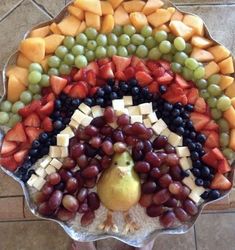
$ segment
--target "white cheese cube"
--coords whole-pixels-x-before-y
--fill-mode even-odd
[[[157,116],[155,112],[153,112],[148,115],[148,119],[150,120],[152,124],[158,121],[158,120]]]
[[[72,118],[69,124],[70,127],[76,129],[79,127],[79,123],[73,119]]]
[[[87,105],[85,103],[81,103],[79,106],[79,108],[84,114],[89,115],[91,112],[91,108]]]
[[[128,108],[129,114],[132,115],[140,115],[140,111],[138,106],[131,106],[129,107]]]
[[[54,166],[50,165],[46,168],[46,173],[49,175],[53,173],[56,173],[56,168],[55,170]]]
[[[36,169],[35,173],[39,176],[43,178],[45,178],[47,174],[44,168],[40,167]]]
[[[150,120],[148,119],[150,118],[147,118],[143,120],[143,122],[146,128],[151,128],[152,126],[152,124]]]
[[[41,166],[39,167],[46,168],[48,166],[52,159],[50,156],[47,156],[39,165]]]
[[[112,105],[114,110],[123,110],[125,108],[124,101],[123,99],[114,99],[116,100],[112,100]]]
[[[162,131],[167,128],[167,124],[161,119],[159,119],[152,127],[153,131],[158,135],[161,134]]]
[[[183,138],[175,133],[171,132],[168,138],[168,142],[173,146],[175,147],[179,145],[180,144],[182,139],[180,138]]]
[[[191,159],[187,157],[182,157],[184,158],[179,159],[179,163],[182,169],[186,171],[187,170],[192,168],[192,160]]]
[[[39,191],[40,191],[46,182],[42,177],[39,177],[34,181],[33,186],[35,188]]]
[[[200,196],[207,190],[203,187],[201,187],[197,186],[196,189],[192,190]]]
[[[129,112],[127,108],[122,109],[124,110],[118,110],[115,112],[117,116],[119,116],[123,114],[129,115]]]
[[[76,110],[73,115],[72,117],[73,121],[74,119],[79,125],[81,122],[86,116],[84,113],[79,110]]]
[[[123,97],[124,103],[124,105],[127,106],[132,106],[133,104],[133,100],[132,96],[125,96]]]
[[[161,135],[168,137],[169,137],[169,136],[171,132],[168,128],[165,128],[161,133]]]
[[[138,122],[142,123],[143,122],[143,118],[142,115],[132,115],[130,116],[131,120],[131,124],[135,124],[133,123]]]
[[[182,181],[186,186],[192,190],[196,189],[197,187],[195,183],[195,178],[190,172],[190,176],[189,177],[185,177]]]
[[[178,146],[183,146],[183,138],[182,136],[178,143]]]
[[[200,203],[198,202],[202,199],[201,198],[196,192],[192,191],[189,195],[188,197],[197,204],[198,203]]]
[[[34,174],[32,174],[30,178],[27,182],[27,183],[31,188],[36,180],[37,180],[38,176]]]
[[[60,147],[56,146],[50,146],[49,152],[49,156],[53,158],[60,158],[61,156],[61,152]]]
[[[63,165],[60,161],[55,158],[50,162],[50,165],[54,167],[59,170],[62,166]]]
[[[57,137],[57,146],[62,146],[66,147],[69,146],[69,134],[58,134]]]
[[[65,158],[68,157],[69,153],[68,151],[68,147],[60,147],[61,155],[60,156],[61,158]]]
[[[89,125],[90,125],[90,124],[93,119],[92,117],[87,115],[87,117],[86,115],[82,121],[81,120],[81,125],[85,127]]]
[[[92,115],[94,118],[98,117],[103,116],[103,112],[102,108],[98,105],[94,106],[91,108]]]
[[[114,129],[118,128],[118,126],[117,122],[112,122],[114,123],[109,123],[109,126],[113,128]]]
[[[144,103],[139,105],[140,113],[143,115],[147,115],[153,112],[152,103]]]
[[[69,138],[71,138],[75,136],[75,135],[71,128],[69,127],[71,126],[67,126],[64,130],[59,133],[62,134],[68,134],[69,136]]]
[[[182,147],[176,147],[176,152],[179,157],[189,157],[190,156],[190,152],[188,148],[189,147],[184,147],[186,146]]]

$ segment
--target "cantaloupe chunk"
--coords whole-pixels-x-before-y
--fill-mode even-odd
[[[44,38],[45,40],[46,48],[46,52],[47,54],[54,53],[58,46],[61,45],[64,39],[64,36],[62,35],[53,34],[51,35],[50,35]]]
[[[221,45],[217,45],[215,46],[214,46],[208,49],[208,51],[214,55],[215,61],[215,62],[219,62],[229,57],[230,53],[230,51],[228,49]]]
[[[49,66],[47,62],[48,62],[48,58],[53,55],[48,55],[44,58],[45,59],[40,62],[40,63],[44,71],[44,72],[48,72],[49,68]]]
[[[205,79],[208,79],[211,75],[216,74],[220,71],[220,69],[218,65],[219,64],[217,64],[213,61],[209,63],[205,66]]]
[[[108,2],[110,2],[114,10],[115,9],[119,7],[119,5],[125,0],[108,0]]]
[[[141,28],[148,24],[148,21],[145,15],[141,12],[134,12],[130,14],[130,20],[132,24],[137,30],[141,30]]]
[[[233,82],[230,86],[226,88],[225,92],[225,96],[226,95],[231,98],[234,98],[235,96],[235,82]]]
[[[233,59],[234,58],[230,57],[224,60],[219,63],[218,64],[220,68],[221,73],[224,74],[230,74],[234,73],[234,66]]]
[[[194,29],[195,33],[196,34],[200,36],[204,36],[204,25],[202,20],[199,16],[193,15],[185,15],[183,19],[183,22],[188,26]]]
[[[84,21],[82,21],[80,26],[77,32],[77,34],[82,33],[84,30],[85,32],[86,26],[86,22]]]
[[[122,6],[120,6],[115,10],[114,15],[115,24],[117,25],[121,25],[121,26],[125,25],[130,24],[130,19],[128,14]]]
[[[42,38],[28,38],[26,39],[21,41],[19,50],[30,60],[33,62],[39,62],[43,60],[45,56],[45,40]]]
[[[191,57],[195,58],[197,61],[202,62],[208,62],[213,60],[214,58],[214,57],[211,53],[206,50],[200,48],[194,47],[191,54]]]
[[[14,75],[10,75],[9,80],[8,78],[7,94],[7,98],[9,101],[14,103],[15,102],[19,100],[20,98],[21,93],[26,89],[26,86],[25,86],[20,82],[18,78],[17,79]]]
[[[52,33],[57,34],[62,34],[62,33],[57,24],[56,23],[52,23],[50,26],[50,31],[51,29]]]
[[[18,54],[16,65],[20,67],[22,67],[28,69],[29,66],[32,62],[21,53],[19,53],[19,56]]]
[[[142,11],[146,16],[151,14],[156,11],[156,9],[162,8],[161,7],[165,4],[162,1],[158,0],[148,0],[144,7]]]
[[[92,27],[98,30],[100,30],[101,26],[100,16],[96,14],[94,14],[90,12],[85,12],[85,18],[86,26],[88,27]]]
[[[71,15],[67,15],[58,25],[58,27],[61,31],[63,35],[72,36],[78,35],[77,34],[77,32],[80,26],[81,22],[80,20],[75,17]]]
[[[235,108],[235,97],[231,99],[232,106]]]
[[[166,31],[168,34],[170,31],[169,27],[165,24],[164,24],[158,27],[153,29],[153,34],[154,34],[159,31]]]
[[[74,4],[75,6],[80,8],[85,11],[90,12],[94,14],[96,14],[100,16],[102,15],[101,4],[100,5],[100,0],[75,0]]]
[[[47,36],[50,32],[50,26],[48,26],[50,25],[46,26],[36,29],[31,32],[29,36],[32,37],[39,37],[43,38]]]
[[[220,84],[219,82],[221,90],[225,90],[227,88],[234,82],[234,78],[229,76],[223,75],[221,75],[220,78]]]
[[[102,15],[109,15],[109,14],[113,15],[114,11],[112,6],[110,2],[106,1],[100,1],[102,13]]]
[[[175,36],[179,36],[183,38],[187,41],[194,35],[194,31],[193,28],[190,27],[185,24],[181,21],[176,20],[172,20],[169,25],[170,28],[172,32]]]
[[[153,13],[147,16],[147,19],[149,23],[155,27],[158,27],[168,22],[171,18],[175,11],[175,8],[171,7],[170,8],[164,9],[157,9],[156,12]]]
[[[145,5],[145,2],[143,1],[139,1],[137,2],[133,0],[131,1],[124,2],[123,4],[122,4],[127,13],[137,12],[141,12]]]
[[[74,7],[75,6],[70,5],[69,7],[68,5],[68,11],[69,13],[77,18],[82,21],[83,19],[84,21],[85,14],[84,16],[84,11],[82,9]]]
[[[213,41],[210,40],[205,38],[206,37],[197,36],[193,36],[191,40],[191,43],[192,45],[202,49],[205,49],[213,45]]]
[[[114,26],[114,19],[113,15],[109,14],[109,15],[104,16],[102,23],[101,32],[104,33],[109,33],[113,30]]]
[[[171,20],[175,20],[182,21],[184,16],[180,11],[176,10],[174,14],[172,15]]]
[[[235,128],[235,121],[234,123],[235,119],[235,109],[231,106],[230,108],[223,113],[224,118],[227,120],[231,128]]]
[[[23,68],[18,66],[13,66],[9,68],[8,67],[6,74],[6,76],[10,78],[11,75],[12,77],[12,75],[17,78],[20,83],[25,86],[28,86],[28,69]]]
[[[235,150],[235,129],[232,129],[230,133],[230,141],[229,146],[234,152]]]

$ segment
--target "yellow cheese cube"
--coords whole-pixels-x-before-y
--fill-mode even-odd
[[[162,8],[161,7],[165,4],[160,0],[148,0],[144,7],[142,11],[145,15],[149,15],[156,11],[156,9]]]
[[[58,25],[58,27],[61,31],[63,35],[70,36],[76,36],[78,34],[78,30],[80,26],[81,22],[80,20],[75,17],[71,15],[67,15]]]
[[[190,27],[185,24],[181,21],[176,20],[172,20],[169,25],[170,28],[172,32],[175,36],[179,36],[183,38],[187,41],[193,36],[194,32],[193,28]]]
[[[158,27],[168,22],[171,18],[175,11],[175,8],[169,7],[171,8],[165,9],[157,9],[156,12],[153,13],[147,16],[147,19],[149,23],[155,27]]]
[[[213,61],[209,63],[205,66],[205,79],[207,79],[212,75],[218,73],[220,70],[219,66]]]
[[[100,16],[102,15],[101,4],[100,5],[100,0],[75,0],[74,5],[85,11],[90,12],[94,14],[96,14]]]
[[[215,62],[219,62],[229,57],[230,53],[230,51],[228,49],[221,45],[217,45],[215,46],[214,46],[208,49],[208,51],[214,55],[215,61]]]
[[[204,36],[204,25],[202,20],[199,16],[193,15],[185,15],[183,19],[183,22],[188,26],[194,29],[195,32],[194,33],[200,36]]]
[[[30,33],[30,37],[39,37],[43,38],[47,36],[50,32],[50,26],[48,25],[49,26],[45,26],[34,30]]]
[[[224,60],[219,63],[218,64],[220,68],[220,70],[222,74],[230,74],[234,73],[234,64],[233,59],[234,58],[230,57]]]
[[[85,14],[85,18],[86,26],[88,27],[92,27],[98,30],[100,30],[101,25],[100,20],[100,16],[96,14],[94,14],[90,12],[86,12]]]

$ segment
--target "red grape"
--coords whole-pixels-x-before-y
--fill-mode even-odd
[[[134,168],[136,172],[141,173],[148,173],[150,170],[150,166],[148,162],[142,161],[138,161],[137,163],[136,161]]]
[[[90,125],[92,125],[98,128],[100,128],[104,127],[105,123],[105,119],[104,121],[103,117],[97,117],[92,120]]]
[[[149,152],[152,151],[152,145],[151,141],[147,140],[146,139],[143,143],[144,147],[143,148],[144,155],[145,154]]]
[[[141,206],[146,207],[150,206],[152,204],[152,200],[153,196],[152,194],[142,194],[140,199],[139,202]]]
[[[90,189],[95,187],[96,185],[97,178],[95,177],[96,178],[86,179],[84,185],[86,188],[90,188]]]
[[[88,178],[93,178],[97,176],[99,172],[99,170],[97,166],[92,165],[82,170],[82,173],[81,173],[83,177]]]
[[[76,166],[76,162],[74,161],[75,160],[69,157],[68,157],[64,159],[63,164],[63,168],[68,169],[72,169]]]
[[[42,188],[41,192],[45,195],[47,196],[51,195],[54,190],[54,188],[51,184],[47,183],[42,187]]]
[[[90,144],[93,148],[97,148],[97,149],[101,146],[102,142],[101,138],[98,136],[95,136],[94,138],[93,136],[89,142]]]
[[[124,114],[122,114],[122,115],[118,117],[117,122],[118,126],[123,127],[126,125],[128,125],[130,122],[130,117],[128,115]]]
[[[116,115],[114,109],[111,107],[107,107],[104,111],[104,118],[107,123],[113,123],[116,119]]]
[[[157,188],[157,184],[156,183],[152,181],[149,181],[142,184],[142,192],[146,194],[150,194],[155,192]]]
[[[54,211],[60,206],[63,196],[63,193],[61,191],[57,190],[55,190],[52,194],[48,202],[49,207]]]
[[[172,197],[165,203],[164,202],[164,206],[169,207],[173,207],[171,208],[176,207],[179,205],[179,201],[176,199]]]
[[[143,156],[143,154],[142,150],[137,150],[136,148],[132,148],[132,157],[134,161],[138,161],[142,160]]]
[[[40,214],[44,216],[47,216],[52,215],[54,211],[52,210],[47,202],[43,202],[45,203],[40,204],[38,208],[39,215]]]
[[[156,192],[158,193],[155,193],[153,197],[153,201],[156,205],[160,205],[163,204],[169,200],[171,196],[168,190],[166,189],[161,189],[163,190]]]
[[[85,212],[81,218],[81,224],[84,228],[85,227],[91,224],[95,218],[95,213],[92,211],[87,211],[86,214]]]
[[[64,169],[60,169],[59,172],[58,172],[61,177],[62,181],[67,182],[68,179],[72,177],[73,177],[73,176],[72,172],[68,171]]]
[[[159,169],[160,168],[154,167],[156,168],[152,168],[150,172],[150,176],[154,178],[155,179],[159,179],[162,174],[161,173]]]
[[[173,226],[176,220],[176,216],[175,216],[174,212],[170,211],[168,211],[164,212],[160,217],[160,220],[159,220],[161,224],[164,228],[169,228]]]
[[[169,174],[165,174],[161,176],[158,181],[161,187],[166,188],[172,183],[172,179],[170,175]]]
[[[190,189],[188,187],[184,186],[183,185],[181,191],[178,195],[174,195],[178,198],[176,199],[183,200],[187,199],[187,197],[188,197],[190,193]]]
[[[85,141],[89,140],[90,136],[89,136],[85,133],[84,129],[79,128],[76,132],[76,137],[80,142],[81,140]]]
[[[189,213],[191,215],[196,215],[198,212],[198,208],[194,202],[188,199],[183,202],[183,207],[187,213]]]
[[[145,159],[151,166],[152,167],[159,167],[161,163],[161,161],[157,154],[153,152],[149,152],[145,155]]]
[[[91,193],[89,193],[87,197],[88,203],[89,208],[93,211],[98,209],[100,206],[100,200],[97,194],[98,193],[93,192]]]
[[[82,169],[84,168],[87,167],[88,163],[88,160],[86,155],[85,154],[81,155],[78,159],[77,157],[77,163],[81,170]]]
[[[76,192],[78,189],[78,182],[76,178],[72,177],[66,182],[66,189],[68,192],[68,193],[72,194]]]
[[[44,194],[41,192],[35,192],[37,193],[33,194],[33,201],[38,205],[48,200],[49,196]]]
[[[175,207],[177,208],[174,208],[174,212],[176,216],[179,221],[184,222],[188,221],[190,218],[190,217],[184,209],[179,207]]]
[[[159,150],[157,149],[161,149],[164,148],[168,143],[168,138],[166,136],[160,135],[153,141],[153,148]]]
[[[76,213],[75,212],[71,212],[63,208],[60,208],[57,213],[57,218],[62,221],[66,222],[72,219],[76,216]]]
[[[159,165],[159,169],[162,176],[163,175],[169,173],[170,167],[168,165],[164,164],[160,166]]]
[[[146,210],[147,215],[150,217],[156,217],[160,216],[163,212],[163,208],[162,206],[158,206],[153,204],[149,206],[148,206]]]
[[[70,151],[70,155],[73,159],[77,159],[79,157],[83,154],[84,154],[85,147],[84,144],[79,143],[79,144],[74,145],[71,149]]]
[[[181,175],[182,171],[180,167],[178,166],[175,166],[171,167],[169,171],[171,176],[172,176],[173,179],[177,181],[181,181],[182,180],[182,176]]]
[[[145,125],[139,122],[135,122],[132,126],[133,134],[139,135],[140,134],[145,134],[147,131],[146,127],[144,126]]]
[[[106,169],[106,168],[110,167],[112,160],[111,158],[105,155],[101,160],[101,163],[102,169]]]
[[[87,203],[82,203],[79,208],[78,211],[78,212],[82,214],[87,212],[88,210],[89,212],[89,208]]]
[[[108,155],[112,155],[114,153],[113,146],[113,144],[109,141],[107,140],[103,142],[101,147],[104,153]]]
[[[122,152],[126,151],[127,147],[125,143],[121,142],[116,142],[113,146],[114,151],[117,153],[124,153]]]
[[[65,209],[66,208],[68,211],[72,212],[76,212],[78,209],[79,205],[78,201],[74,196],[70,195],[65,195],[62,200],[62,203]]]
[[[88,190],[85,188],[83,188],[78,192],[77,197],[77,198],[79,202],[83,202],[87,197],[88,193]]]
[[[174,182],[170,184],[168,188],[171,194],[172,193],[174,195],[179,195],[181,193],[182,189],[182,185],[181,184],[177,182]]]
[[[113,132],[113,128],[108,125],[104,126],[103,129],[102,127],[100,131],[102,135],[107,136],[111,136]]]
[[[151,128],[147,128],[145,133],[139,134],[137,135],[139,139],[148,140],[152,138],[153,134],[154,134],[152,129]]]
[[[170,167],[174,166],[177,166],[179,163],[179,158],[176,154],[172,153],[171,153],[167,155],[166,160],[166,165],[167,163]]]
[[[120,130],[115,130],[112,135],[112,138],[114,142],[125,142],[125,140],[123,132]]]
[[[89,125],[86,127],[85,127],[84,131],[86,134],[87,135],[91,137],[98,135],[99,131],[95,126]]]
[[[164,151],[168,154],[175,153],[176,152],[174,147],[172,145],[168,144],[167,144],[164,149],[166,150]]]
[[[80,170],[76,172],[74,176],[77,180],[78,186],[78,190],[79,190],[83,187],[84,183],[84,180],[82,176],[81,175],[81,171]]]
[[[144,148],[144,143],[142,141],[138,141],[135,146],[134,148],[137,150],[143,150]]]
[[[131,124],[124,126],[122,130],[124,134],[128,136],[133,135],[134,135],[133,131],[132,126]]]

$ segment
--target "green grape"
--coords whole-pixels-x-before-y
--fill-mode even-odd
[[[131,40],[129,36],[125,34],[122,34],[119,38],[119,44],[123,46],[126,46],[130,44],[130,40]]]
[[[151,35],[149,38],[148,36],[145,40],[144,44],[148,49],[152,49],[152,48],[156,47],[157,44],[155,40]]]
[[[211,114],[213,119],[218,120],[222,117],[222,112],[219,110],[215,108],[214,108],[212,109],[211,110]]]
[[[48,72],[49,77],[50,76],[54,75],[59,76],[59,70],[56,68],[50,68]]]
[[[75,63],[76,67],[80,69],[81,68],[83,68],[87,66],[88,64],[87,58],[85,56],[81,55],[77,56],[75,59]]]
[[[193,71],[192,70],[187,68],[188,67],[184,67],[183,70],[183,78],[184,76],[185,80],[189,80],[187,81],[192,80],[193,76]]]
[[[221,133],[220,136],[220,144],[222,147],[226,147],[230,144],[229,143],[230,138],[228,133]]]
[[[198,80],[198,79],[202,79],[205,75],[205,68],[200,66],[200,67],[197,68],[194,72],[194,78]]]
[[[96,48],[95,55],[97,56],[95,57],[99,59],[102,58],[106,57],[107,51],[105,47],[99,46]]]
[[[17,114],[13,114],[10,118],[8,123],[9,127],[14,127],[19,121],[20,123],[22,119],[21,116],[20,116]]]
[[[148,53],[148,48],[144,45],[140,45],[137,47],[136,54],[139,58],[143,58],[147,57]]]
[[[224,95],[222,96],[218,99],[217,108],[222,111],[224,112],[224,111],[228,110],[231,106],[231,99],[227,96]]]
[[[128,54],[131,55],[135,54],[136,50],[136,46],[132,44],[129,44],[127,47]]]
[[[8,122],[10,118],[8,113],[6,112],[2,112],[1,110],[0,115],[0,125],[6,125]]]
[[[88,62],[94,61],[95,59],[95,53],[92,51],[90,50],[85,53],[85,57],[87,58]]]
[[[229,132],[229,128],[230,130],[228,122],[223,118],[222,117],[219,121],[218,119],[218,124],[220,128],[220,131],[223,132]]]
[[[38,84],[41,80],[42,74],[40,72],[36,71],[32,71],[28,76],[29,83],[32,84]]]
[[[168,33],[167,38],[167,40],[171,42],[172,43],[173,43],[175,38],[176,38],[172,33]]]
[[[87,34],[81,33],[77,35],[76,38],[76,43],[83,46],[87,46],[86,45],[88,41],[88,39],[86,35]]]
[[[119,36],[122,34],[123,34],[123,30],[122,26],[118,25],[116,25],[113,30],[112,32],[116,35]]]
[[[68,53],[64,58],[64,63],[70,66],[74,64],[74,62],[75,58],[73,54]]]
[[[63,42],[63,45],[67,47],[69,49],[70,49],[75,45],[75,41],[74,37],[70,36],[66,36]]]
[[[128,56],[128,52],[126,48],[127,47],[122,46],[118,46],[117,53],[119,56],[126,57]]]
[[[89,42],[88,40],[87,47],[88,49],[94,51],[96,50],[97,44],[95,40],[90,40]]]
[[[152,31],[153,31],[151,26],[147,25],[145,26],[141,29],[141,32],[140,32],[142,36],[146,38],[151,36],[152,35]]]
[[[210,108],[215,108],[217,104],[217,98],[213,97],[209,97],[207,100],[207,102]]]
[[[113,34],[115,33],[112,33],[108,34],[108,44],[111,45],[117,46],[118,44],[118,39],[117,35]]]
[[[181,73],[182,72],[182,68],[181,64],[173,62],[172,64],[171,62],[171,68],[173,72],[177,73]]]
[[[174,55],[175,54],[178,52],[175,46],[173,45],[172,45],[170,53]]]
[[[211,95],[216,97],[221,95],[222,92],[219,86],[215,84],[212,84],[208,86],[208,91]]]
[[[186,45],[184,51],[185,53],[189,55],[190,53],[191,55],[192,49],[192,45],[190,43],[186,43]]]
[[[130,24],[126,25],[123,27],[123,30],[124,34],[129,35],[127,36],[131,36],[136,33],[136,30],[134,26],[132,25],[128,25]]]
[[[193,70],[197,69],[198,65],[197,59],[196,61],[194,58],[187,58],[185,61],[185,66],[192,70]]]
[[[201,79],[196,81],[196,85],[199,89],[203,89],[207,88],[208,84],[206,80],[205,79]]]
[[[144,43],[145,40],[144,37],[139,34],[135,34],[131,36],[131,43],[138,46],[139,45],[145,44]]]
[[[36,84],[37,85],[33,84],[30,84],[28,87],[30,91],[34,94],[37,94],[41,92],[41,87],[40,86]]]
[[[117,50],[115,46],[114,45],[110,45],[109,47],[108,45],[107,52],[108,57],[112,57],[112,56],[117,54]]]
[[[67,47],[63,46],[60,46],[56,49],[55,54],[58,58],[63,59],[68,52],[68,51]]]
[[[83,55],[84,55],[85,51],[84,46],[80,45],[75,45],[72,49],[72,53],[74,56]]]
[[[32,93],[29,91],[23,91],[20,96],[20,100],[25,104],[29,104],[32,100]]]
[[[12,107],[12,103],[10,101],[7,100],[3,101],[0,105],[0,110],[4,112],[10,112]]]
[[[168,61],[168,62],[172,62],[173,61],[173,57],[172,54],[164,54],[162,57],[162,59]]]
[[[165,40],[167,40],[167,32],[163,31],[159,31],[155,33],[155,40],[159,43],[160,43]]]
[[[160,52],[164,54],[168,54],[171,50],[172,45],[171,44],[169,41],[162,41],[159,46],[159,48]]]
[[[149,51],[148,58],[152,60],[159,60],[160,59],[162,55],[158,48],[156,47],[157,48],[153,48]]]
[[[182,52],[177,52],[174,57],[174,61],[181,64],[182,65],[186,64],[185,63],[185,61],[188,57],[186,53]]]
[[[60,65],[59,69],[59,73],[62,75],[69,75],[71,71],[71,67],[67,64],[64,64],[64,63]]]
[[[15,102],[12,106],[12,111],[11,109],[12,113],[16,114],[17,113],[18,113],[19,110],[25,107],[25,104],[23,102],[19,101]],[[31,85],[34,86],[38,86],[36,85]]]
[[[43,97],[39,94],[36,94],[33,96],[33,100],[39,100]]]
[[[49,67],[54,68],[58,68],[61,62],[61,59],[59,57],[55,56],[52,56],[48,58],[48,62],[47,62],[49,66]]]
[[[175,48],[179,51],[184,51],[186,47],[186,45],[185,41],[182,37],[178,37],[174,39],[174,44]]]
[[[108,41],[107,40],[107,36],[104,34],[99,34],[96,39],[97,45],[100,46],[106,46]]]
[[[90,27],[86,29],[85,32],[86,35],[89,40],[93,40],[96,39],[96,38],[98,34],[97,30],[94,28]]]
[[[221,77],[219,74],[215,74],[211,76],[208,78],[208,80],[209,86],[210,84],[214,84],[218,85],[220,83]]]
[[[223,151],[223,153],[228,160],[232,160],[234,156],[234,154],[233,150],[229,148],[225,148]]]
[[[210,96],[210,95],[207,90],[208,89],[201,89],[200,92],[200,96],[204,98],[204,99],[208,99]]]
[[[29,72],[36,71],[40,72],[41,74],[43,71],[42,66],[38,63],[34,63],[30,64],[29,68]]]

